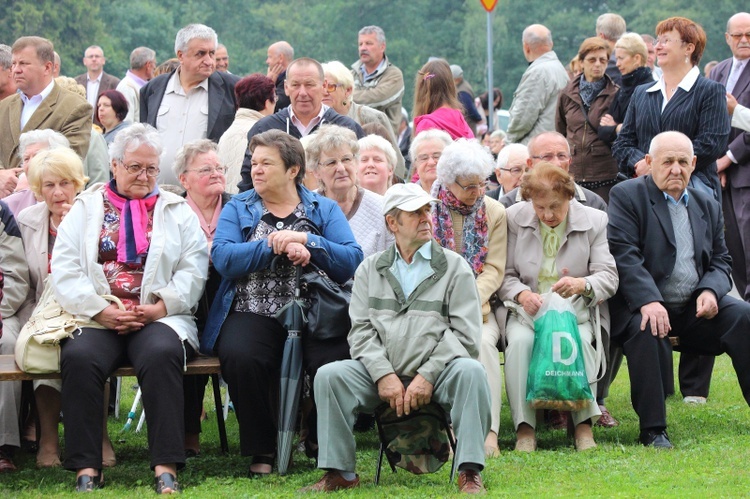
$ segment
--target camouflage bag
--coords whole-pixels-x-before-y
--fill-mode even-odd
[[[397,417],[396,411],[387,404],[383,404],[376,409],[375,414],[381,442],[381,448],[384,452],[392,469],[397,466],[415,474],[433,473],[439,470],[450,458],[451,449],[454,445],[444,410],[437,403],[431,403],[426,406],[401,417]]]

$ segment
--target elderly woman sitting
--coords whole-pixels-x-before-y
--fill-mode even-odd
[[[203,291],[208,265],[206,241],[195,215],[183,198],[160,190],[156,184],[162,148],[158,132],[148,125],[134,124],[118,134],[111,148],[113,180],[101,186],[94,186],[82,194],[60,225],[51,264],[52,283],[57,301],[68,312],[92,319],[91,325],[62,344],[61,363],[62,385],[62,408],[65,415],[66,468],[77,471],[77,490],[86,491],[103,486],[101,451],[103,410],[101,402],[106,378],[125,361],[134,366],[147,412],[148,439],[156,493],[170,493],[180,490],[176,479],[177,469],[184,465],[183,368],[198,346],[197,330],[192,313]],[[105,293],[117,296],[125,306],[124,310],[102,298]]]
[[[392,185],[393,179],[393,174],[397,157],[396,152],[393,147],[388,141],[377,135],[368,135],[359,140],[360,151],[358,176],[359,184],[366,189],[383,196],[388,188]]]
[[[201,229],[210,251],[220,215],[223,207],[229,200],[231,196],[225,192],[227,168],[221,163],[217,154],[217,144],[207,139],[200,139],[186,144],[178,151],[172,166],[173,172],[185,190],[184,196],[188,204],[198,218]],[[200,417],[202,412],[204,393],[208,375],[186,376],[183,382],[185,399],[185,457],[196,457],[200,452],[199,436],[201,431]],[[203,330],[210,306],[221,282],[221,278],[209,262],[208,278],[205,289],[200,299],[195,315],[199,333]]]
[[[485,196],[485,180],[492,170],[493,162],[492,157],[478,142],[459,139],[444,149],[437,166],[437,179],[433,187],[433,195],[439,202],[434,204],[432,216],[435,239],[443,247],[457,252],[464,257],[474,271],[483,313],[482,340],[479,358],[487,373],[491,398],[491,431],[486,437],[485,451],[488,456],[495,456],[499,453],[497,439],[499,429],[502,385],[499,358],[498,343],[500,336],[500,329],[489,301],[503,282],[506,259],[506,217],[504,207],[497,201]]]
[[[358,180],[359,146],[356,135],[348,129],[334,125],[321,126],[319,133],[314,135],[306,150],[307,163],[320,183],[318,192],[324,196],[336,201],[347,219],[357,242],[361,247],[365,257],[383,250],[393,242],[393,237],[386,227],[382,215],[383,197],[359,186]]]
[[[413,140],[409,149],[409,153],[412,163],[412,181],[419,184],[427,193],[431,192],[432,186],[436,178],[436,170],[437,164],[443,151],[453,140],[447,132],[436,129],[431,129],[419,133]]]
[[[545,293],[556,293],[571,301],[576,312],[587,376],[595,394],[598,369],[593,341],[603,341],[594,330],[595,307],[599,305],[603,337],[610,327],[606,300],[615,293],[619,281],[614,260],[609,250],[606,234],[607,216],[603,212],[583,205],[574,200],[575,185],[571,176],[564,170],[550,163],[541,163],[525,174],[520,188],[524,201],[507,209],[508,237],[507,260],[504,280],[498,294],[507,303],[516,303],[510,308],[506,326],[507,342],[505,353],[506,387],[514,425],[517,435],[516,450],[529,452],[536,449],[536,412],[526,400],[528,374],[534,340],[533,318],[541,307]],[[579,451],[596,447],[590,424],[601,414],[593,396],[588,407],[572,414],[575,430],[575,447]]]

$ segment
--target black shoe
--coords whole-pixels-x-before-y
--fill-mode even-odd
[[[94,490],[100,489],[104,487],[104,482],[101,481],[101,474],[94,476],[86,475],[82,475],[77,478],[75,492],[91,492]]]
[[[375,419],[374,415],[365,413],[359,413],[357,419],[353,428],[355,432],[360,433],[366,432],[373,429],[375,426]]]
[[[647,429],[641,431],[639,440],[644,446],[648,446],[660,449],[672,449],[673,446],[668,437],[666,430],[659,430]]]

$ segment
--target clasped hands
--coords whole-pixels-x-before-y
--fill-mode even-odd
[[[672,329],[670,324],[668,312],[664,306],[659,302],[651,302],[642,306],[640,310],[642,317],[640,328],[641,331],[645,331],[649,322],[652,335],[659,338],[663,338],[667,336]],[[718,303],[715,294],[709,290],[703,290],[696,300],[696,318],[713,319],[718,313]]]
[[[433,390],[433,385],[429,382],[421,375],[417,374],[406,389],[400,378],[394,372],[380,378],[377,382],[378,394],[381,400],[389,403],[391,408],[395,410],[398,417],[404,415],[409,415],[412,410],[416,410],[429,404],[430,403]]]
[[[566,276],[556,282],[549,290],[557,293],[564,298],[569,298],[578,295],[582,295],[585,291],[586,282],[585,278],[577,278]],[[529,290],[525,290],[517,295],[517,302],[522,305],[525,312],[532,317],[538,312],[543,302],[541,295]]]
[[[131,306],[122,311],[116,304],[110,304],[92,318],[97,322],[108,329],[116,330],[122,336],[141,329],[145,326],[167,315],[167,309],[162,299],[154,304],[144,304]]]
[[[274,253],[278,255],[286,254],[293,265],[300,265],[305,266],[309,264],[311,256],[309,251],[306,247],[307,241],[307,233],[288,230],[281,230],[268,235],[268,246],[272,248]]]

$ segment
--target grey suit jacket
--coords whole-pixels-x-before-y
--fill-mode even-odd
[[[234,86],[240,78],[234,75],[224,72],[214,72],[208,79],[208,113],[207,138],[217,143],[223,133],[227,130],[234,120],[235,114],[235,102]],[[174,72],[161,75],[151,80],[141,89],[140,122],[147,123],[156,128],[158,112],[169,80]]]
[[[727,172],[732,187],[750,187],[750,133],[733,127],[730,133],[728,149],[737,161],[736,165],[729,168]],[[734,88],[732,94],[742,106],[750,106],[750,62],[745,67]],[[711,73],[709,78],[726,86],[731,70],[733,59],[729,58],[718,64]]]
[[[97,97],[102,93],[107,90],[117,89],[116,88],[120,81],[120,79],[105,72],[102,72],[102,74]],[[87,87],[87,73],[85,73],[75,77],[75,81],[81,85],[86,89]]]
[[[19,168],[21,160],[18,156],[18,144],[21,133],[32,130],[49,128],[59,132],[68,138],[72,149],[82,158],[86,156],[91,135],[92,115],[92,108],[85,99],[55,84],[50,94],[43,101],[28,121],[25,127],[21,129],[20,124],[23,102],[18,94],[6,98],[0,101],[0,163],[2,168]]]

